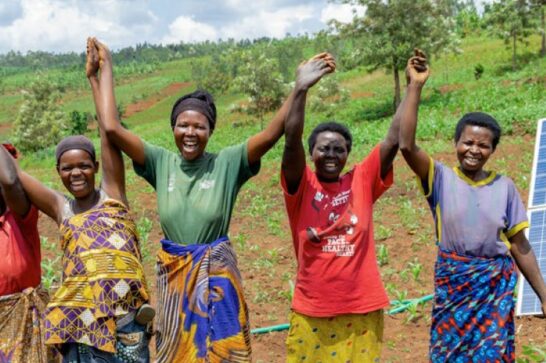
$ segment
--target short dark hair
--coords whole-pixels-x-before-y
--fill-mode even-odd
[[[480,112],[471,112],[464,115],[458,122],[456,126],[454,138],[455,143],[458,142],[461,136],[464,129],[467,125],[483,127],[488,128],[493,134],[492,146],[494,151],[499,143],[502,131],[500,126],[496,120],[490,115],[486,113]]]
[[[199,112],[205,116],[209,123],[210,130],[214,131],[217,116],[217,112],[213,96],[207,91],[199,89],[191,93],[182,96],[175,102],[172,108],[170,122],[171,120],[171,128],[174,128],[178,115],[187,110],[193,110]]]
[[[352,145],[352,137],[351,133],[348,128],[344,125],[334,121],[328,121],[318,124],[313,130],[308,139],[309,153],[312,154],[317,138],[320,133],[329,131],[338,133],[342,135],[345,139],[348,153],[350,153]]]

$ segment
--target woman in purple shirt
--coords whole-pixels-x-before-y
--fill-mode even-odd
[[[542,301],[542,311],[546,314],[546,288],[533,252],[524,232],[528,225],[524,206],[512,180],[506,177],[484,169],[486,163],[495,150],[500,139],[501,129],[495,119],[487,114],[479,112],[466,113],[459,121],[456,127],[454,139],[459,166],[450,168],[435,160],[415,144],[418,108],[422,88],[429,75],[426,56],[417,50],[415,56],[409,60],[406,70],[408,81],[407,93],[402,105],[403,110],[400,131],[400,148],[408,164],[420,180],[420,185],[432,211],[436,226],[436,235],[439,251],[435,269],[435,294],[431,329],[430,358],[432,362],[491,362],[496,361],[515,362],[514,337],[514,291],[517,281],[515,263]]]

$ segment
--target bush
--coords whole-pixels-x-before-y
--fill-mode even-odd
[[[480,79],[484,72],[484,67],[482,64],[478,63],[474,68],[474,76],[476,80]]]
[[[89,113],[85,112],[80,112],[75,110],[70,113],[71,129],[71,133],[74,135],[82,135],[87,131],[89,122],[92,117]]]
[[[312,95],[310,98],[310,109],[317,112],[326,112],[330,118],[336,110],[337,106],[344,103],[349,100],[350,96],[349,91],[341,87],[337,78],[335,75],[330,75],[321,79],[317,85],[313,88]]]
[[[249,103],[248,112],[257,115],[261,122],[263,122],[263,116],[268,112],[275,110],[281,105],[283,97],[285,93],[285,86],[277,64],[274,59],[268,58],[262,53],[258,55],[250,52],[244,52],[242,55],[243,66],[241,67],[239,76],[235,80],[235,85],[241,92],[249,96]]]
[[[62,112],[58,103],[61,95],[57,86],[50,82],[39,76],[35,81],[31,83],[28,90],[23,91],[23,102],[19,110],[19,113],[14,123],[14,129],[16,145],[22,150],[27,151],[36,151],[58,143],[70,129],[67,115]]]
[[[206,90],[214,94],[223,94],[228,90],[231,79],[229,73],[222,71],[220,64],[215,64],[214,60],[206,59],[202,59],[191,62],[191,69],[192,79],[195,81],[198,88]]]

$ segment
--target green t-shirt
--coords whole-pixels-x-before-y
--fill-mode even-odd
[[[210,243],[223,236],[227,236],[232,210],[238,193],[241,187],[249,178],[258,173],[261,163],[249,167],[247,155],[247,142],[221,150],[219,154],[205,153],[199,160],[188,161],[183,158],[180,153],[174,153],[163,148],[145,143],[145,165],[134,164],[135,172],[149,182],[156,189],[160,223],[163,231],[167,239],[180,244]]]

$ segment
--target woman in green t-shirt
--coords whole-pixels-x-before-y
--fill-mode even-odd
[[[237,267],[235,254],[227,238],[230,220],[236,197],[242,185],[259,171],[261,158],[283,134],[284,120],[292,100],[290,96],[267,127],[241,144],[225,148],[217,154],[208,153],[205,149],[216,123],[216,108],[211,95],[205,91],[197,91],[179,98],[174,104],[171,115],[171,128],[179,154],[146,143],[139,137],[121,126],[117,118],[111,56],[108,48],[95,39],[90,39],[96,48],[100,64],[98,107],[106,117],[101,120],[101,126],[110,140],[133,160],[135,171],[156,189],[161,227],[165,235],[158,257],[158,333],[156,337],[158,362],[181,362],[201,360],[231,362],[245,362],[251,360],[248,314],[242,291],[240,274]],[[335,70],[335,62],[331,55],[322,53],[307,61],[314,66],[309,76],[318,79]]]

